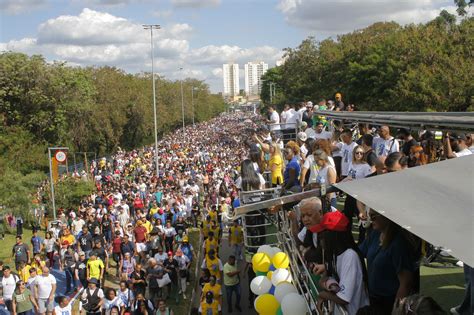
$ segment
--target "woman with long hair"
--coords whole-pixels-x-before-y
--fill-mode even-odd
[[[12,296],[12,309],[14,315],[33,315],[38,308],[39,307],[30,290],[26,288],[26,283],[20,279],[16,284],[16,288]]]
[[[123,281],[127,281],[129,279],[135,268],[136,263],[135,258],[133,258],[130,252],[126,252],[121,260],[119,264],[119,268],[122,282]]]
[[[348,176],[342,181],[349,181],[361,179],[366,177],[374,172],[375,168],[370,166],[367,162],[366,159],[365,151],[362,146],[357,145],[352,152],[352,158],[351,163],[349,167]],[[343,213],[351,220],[353,216],[357,216],[359,211],[357,207],[357,203],[356,199],[349,195],[348,195],[345,200]],[[362,225],[359,225],[359,244],[363,241],[365,237],[365,230]],[[352,227],[348,226],[349,230]]]
[[[330,164],[328,155],[322,150],[318,149],[313,154],[315,163],[319,166],[319,170],[318,174],[316,178],[316,186],[320,188],[323,184],[327,186],[332,185],[336,183],[336,179],[337,177],[335,168]],[[335,193],[330,193],[325,196],[330,202],[331,206],[335,208],[337,205],[337,201]]]
[[[301,192],[301,187],[299,179],[301,168],[298,159],[300,153],[300,149],[297,143],[293,141],[289,141],[286,145],[283,153],[285,158],[287,162],[283,176],[284,181],[281,194],[285,194],[286,191],[297,192]]]
[[[424,152],[423,147],[419,145],[415,145],[410,148],[410,152],[409,167],[413,167],[428,164],[428,158],[426,154]]]
[[[53,235],[50,231],[46,232],[45,239],[43,242],[46,253],[49,263],[49,268],[52,268],[54,265],[54,255],[55,247],[56,243],[52,235]]]
[[[340,211],[327,212],[315,228],[321,238],[321,245],[323,252],[323,261],[326,271],[320,282],[324,290],[320,292],[318,299],[320,303],[325,300],[330,300],[345,307],[349,315],[355,315],[359,308],[363,307],[369,304],[369,300],[367,288],[368,284],[368,277],[363,256],[355,243],[351,233],[348,229],[350,222]]]
[[[315,186],[316,182],[316,178],[319,171],[319,167],[315,161],[313,153],[319,149],[323,151],[327,154],[329,162],[335,168],[335,164],[333,158],[330,156],[331,152],[330,142],[325,139],[316,139],[312,144],[302,168],[300,178],[300,183],[303,187],[305,182],[307,183],[306,188],[310,189]],[[308,170],[310,171],[309,176],[308,175]]]
[[[265,181],[262,175],[255,170],[254,164],[251,159],[246,159],[241,162],[241,176],[237,179],[235,185],[243,191],[259,190],[264,189],[265,185]]]
[[[272,186],[275,187],[282,184],[283,182],[283,158],[281,153],[280,146],[276,143],[272,143],[270,147],[270,159],[268,165],[268,167],[271,172],[271,178]]]
[[[416,247],[415,242],[411,235],[394,222],[376,212],[371,209],[369,213],[370,220],[372,221],[372,230],[364,241],[360,246],[361,251],[367,259],[370,304],[381,314],[390,314],[395,301],[414,293],[416,286],[415,282],[416,260]]]

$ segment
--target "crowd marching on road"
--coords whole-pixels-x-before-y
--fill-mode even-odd
[[[241,112],[222,115],[210,121],[165,136],[158,144],[159,169],[156,175],[154,146],[127,152],[120,150],[108,160],[93,161],[89,172],[96,185],[96,192],[75,209],[59,209],[57,221],[50,223],[44,236],[36,229],[31,239],[25,240],[19,234],[12,250],[15,266],[0,265],[4,306],[0,305],[0,314],[45,314],[68,315],[73,313],[69,296],[77,293],[84,314],[175,314],[166,301],[189,300],[192,290],[189,286],[192,275],[190,267],[201,249],[205,258],[197,262],[203,273],[198,280],[201,288],[199,303],[194,311],[203,314],[243,312],[241,302],[242,290],[240,280],[243,275],[255,276],[249,262],[244,259],[243,231],[240,221],[231,219],[233,207],[238,204],[239,190],[257,190],[266,187],[281,187],[282,195],[328,184],[398,171],[427,163],[424,147],[426,134],[415,140],[408,130],[398,130],[395,138],[387,125],[372,131],[367,125],[359,124],[356,134],[342,124],[330,123],[323,117],[312,114],[313,109],[328,110],[354,110],[353,105],[345,106],[338,92],[335,102],[322,100],[315,106],[310,102],[286,106],[280,114],[271,106],[265,119]],[[297,211],[289,215],[292,220],[292,232],[313,272],[322,275],[320,301],[330,300],[345,307],[350,315],[371,308],[374,314],[389,314],[393,311],[404,309],[407,303],[428,304],[434,314],[443,314],[434,300],[421,296],[410,296],[419,291],[419,241],[393,222],[349,197],[345,198],[343,209],[335,210],[341,197],[333,192],[327,196],[334,211],[323,214],[321,200],[316,197],[302,201]],[[472,135],[447,134],[444,142],[446,157],[451,158],[473,154]],[[467,295],[464,303],[451,311],[455,314],[467,314],[472,302]],[[360,219],[358,245],[354,240],[350,231],[354,217]],[[60,290],[52,270],[60,270],[65,274],[66,286]],[[295,139],[289,141],[287,127],[297,123],[299,130]],[[226,235],[231,254],[225,257],[220,253]],[[120,284],[118,288],[107,287],[106,274]],[[190,237],[202,239],[202,249],[190,245]],[[249,305],[253,308],[253,296],[249,290]],[[271,174],[267,183],[263,175],[266,170]],[[472,269],[465,265],[465,269],[472,274]]]

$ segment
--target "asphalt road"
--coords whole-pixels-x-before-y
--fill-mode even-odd
[[[246,273],[244,270],[245,266],[245,262],[239,261],[238,265],[241,272],[240,276],[241,282],[241,304],[242,312],[238,312],[234,307],[232,314],[246,314],[252,315],[257,314],[254,309],[253,302],[250,306],[249,301],[249,290],[250,292],[249,284],[249,280]],[[232,253],[231,249],[228,245],[228,236],[227,232],[224,232],[222,238],[220,250],[220,258],[223,264],[225,264],[228,258]],[[224,286],[223,289],[223,299],[222,314],[229,314],[227,307],[227,299]],[[232,305],[235,305],[235,296],[234,294]]]

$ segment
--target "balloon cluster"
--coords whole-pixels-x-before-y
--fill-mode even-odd
[[[305,299],[299,294],[296,288],[292,283],[292,277],[289,271],[289,258],[287,254],[283,252],[278,248],[267,245],[261,245],[252,258],[252,263],[256,276],[251,282],[250,287],[251,291],[258,296],[255,300],[254,305],[258,314],[267,315],[303,315],[307,314],[307,308]]]

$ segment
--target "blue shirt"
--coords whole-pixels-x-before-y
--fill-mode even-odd
[[[155,193],[155,199],[158,204],[160,204],[160,201],[161,203],[163,193],[160,191],[159,191]]]
[[[368,268],[368,284],[370,296],[387,297],[392,297],[396,295],[400,284],[398,279],[398,275],[402,270],[414,272],[416,268],[416,261],[410,245],[399,231],[385,250],[380,245],[380,232],[373,230],[360,246],[361,253],[367,258]]]
[[[41,245],[43,241],[41,237],[37,236],[33,236],[31,239],[31,241],[33,249],[33,253],[40,253],[40,251]]]
[[[293,157],[293,158],[287,165],[284,172],[284,181],[285,185],[288,183],[289,179],[289,171],[290,169],[294,169],[296,172],[295,182],[290,185],[289,187],[298,186],[300,185],[298,178],[299,178],[300,170],[300,166],[296,157]]]

